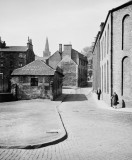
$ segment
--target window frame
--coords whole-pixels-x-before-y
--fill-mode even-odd
[[[30,81],[30,85],[33,86],[38,86],[38,77],[31,77]]]

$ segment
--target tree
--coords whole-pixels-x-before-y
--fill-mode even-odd
[[[92,51],[91,47],[86,46],[86,48],[85,46],[81,52],[83,55],[87,56],[87,58],[91,57],[92,56],[92,52],[90,51]]]

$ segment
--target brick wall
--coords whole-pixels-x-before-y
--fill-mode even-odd
[[[112,79],[111,74],[112,70],[111,69],[111,50],[112,52],[111,47],[111,15],[110,13],[105,24],[105,26],[102,33],[101,32],[100,43],[100,67],[101,75],[100,73],[101,83],[101,92],[102,90],[101,98],[109,105],[111,105],[111,89],[112,91],[111,84],[111,77]]]
[[[127,101],[131,100],[132,94],[132,83],[131,85],[132,74],[130,70],[130,69],[132,66],[132,31],[132,5],[125,7],[113,13],[113,90],[116,91],[119,96],[120,100],[120,102],[123,98],[126,102]],[[123,89],[124,93],[122,91]]]
[[[96,42],[93,52],[93,90],[95,90],[95,91],[99,88],[101,88],[101,76],[100,61],[100,48],[99,39],[100,33],[98,33]]]

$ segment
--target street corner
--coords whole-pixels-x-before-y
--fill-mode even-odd
[[[0,117],[0,148],[14,148],[33,149],[43,147],[50,145],[56,144],[66,139],[67,138],[67,134],[64,125],[55,105],[54,104],[43,101],[38,102],[40,101],[36,100],[38,101],[23,101],[23,103],[19,102],[15,103],[12,103],[12,105],[4,105],[4,107],[0,107],[1,108]]]

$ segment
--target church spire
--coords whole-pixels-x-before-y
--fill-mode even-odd
[[[49,57],[51,54],[50,50],[49,52],[49,47],[48,38],[46,37],[45,52],[44,50],[43,52],[43,56],[45,59],[49,58]]]

